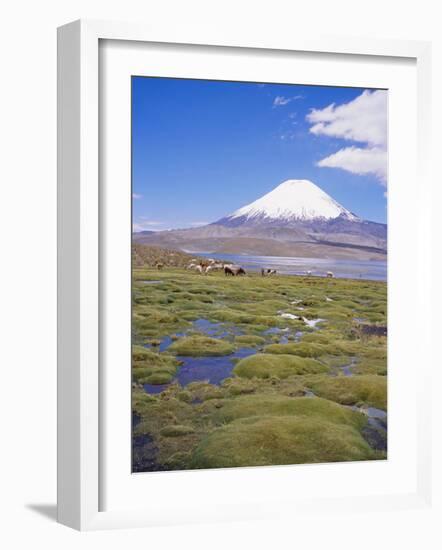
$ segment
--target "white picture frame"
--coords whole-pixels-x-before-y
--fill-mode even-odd
[[[120,507],[109,510],[102,509],[100,486],[103,480],[101,455],[102,449],[100,390],[100,374],[102,370],[100,350],[102,292],[100,214],[102,208],[99,167],[100,144],[99,135],[99,49],[101,40],[223,47],[244,51],[248,49],[277,52],[306,52],[322,54],[414,59],[417,69],[417,154],[420,204],[431,204],[431,187],[428,168],[430,105],[429,91],[430,65],[430,44],[423,42],[392,41],[337,37],[324,38],[284,37],[271,45],[262,37],[247,39],[224,32],[218,37],[206,37],[203,29],[199,35],[186,36],[186,31],[168,33],[141,25],[98,21],[76,21],[60,28],[58,32],[58,235],[58,522],[80,530],[146,526],[221,519],[254,518],[312,512],[330,507],[330,499],[318,497],[299,502],[261,498],[250,502],[246,512],[233,505],[231,514],[209,509],[202,503],[179,516],[165,513],[164,509]],[[431,362],[427,361],[422,367],[416,387],[417,407],[417,490],[405,494],[400,491],[387,494],[339,497],[332,502],[334,510],[350,510],[356,503],[365,511],[428,506],[431,499],[430,403],[426,391],[429,387]],[[419,307],[424,316],[431,308],[430,261],[432,239],[427,212],[421,207],[417,215],[420,248],[417,286]],[[425,343],[430,350],[431,330],[424,322],[421,329]],[[279,469],[279,478],[284,478],[284,470]]]

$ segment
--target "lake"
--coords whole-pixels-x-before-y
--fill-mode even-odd
[[[223,254],[204,254],[200,253],[199,255],[216,259],[221,259],[243,266],[246,270],[253,271],[259,271],[263,268],[275,269],[280,274],[304,275],[309,271],[316,276],[325,276],[327,271],[332,271],[335,277],[342,278],[363,279],[383,281],[387,281],[387,261],[363,261],[292,257],[266,256],[235,255]]]

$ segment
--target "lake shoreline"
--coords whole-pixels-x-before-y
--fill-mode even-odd
[[[276,269],[277,273],[284,275],[306,276],[310,270],[312,277],[326,277],[327,272],[331,271],[335,277],[341,279],[377,281],[383,282],[387,282],[387,260],[383,261],[375,260],[359,261],[341,260],[321,258],[288,257],[278,256],[258,256],[242,254],[238,255],[199,252],[198,255],[208,258],[230,262],[241,265],[247,270],[254,272],[260,272],[262,268],[267,269]]]

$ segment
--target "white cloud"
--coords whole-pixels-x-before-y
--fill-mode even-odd
[[[283,96],[276,96],[273,102],[273,105],[274,107],[279,106],[283,106],[289,103],[290,103],[291,99]]]
[[[296,132],[292,131],[288,131],[281,133],[280,136],[279,136],[282,141],[285,141],[294,140],[297,136]]]
[[[358,174],[374,174],[385,185],[387,178],[387,92],[383,90],[370,91],[366,89],[362,94],[350,102],[340,105],[332,104],[322,109],[312,109],[306,118],[312,125],[309,131],[313,134],[339,138],[358,142],[365,145],[365,147],[347,147],[319,161],[317,166],[340,168]]]
[[[303,99],[303,96],[299,95],[295,95],[297,96],[288,97],[282,96],[276,96],[274,99],[273,103],[273,107],[282,106],[286,105],[295,100],[299,99]]]
[[[189,225],[192,227],[197,227],[206,225],[210,223],[211,222],[205,221],[195,221],[193,222],[189,222]]]
[[[140,199],[144,196],[143,195],[135,193],[133,193],[132,196],[133,199],[136,200]]]
[[[137,220],[133,222],[133,232],[137,232],[149,230],[152,231],[161,231],[168,230],[172,228],[178,228],[182,229],[188,227],[186,228],[198,227],[206,225],[210,223],[209,221],[192,221],[190,222],[176,221],[172,224],[155,220],[151,220],[145,217],[141,216],[137,218]]]
[[[318,135],[326,135],[366,143],[372,146],[385,146],[387,139],[387,92],[383,90],[371,91],[366,90],[359,96],[348,103],[337,106],[333,104],[323,109],[313,109],[307,116],[307,120],[314,125],[310,129],[311,133]]]
[[[381,148],[377,147],[357,148],[359,147],[347,147],[319,161],[317,165],[321,167],[339,168],[360,175],[373,174],[379,179],[382,184],[386,185],[387,175],[387,152]]]
[[[159,221],[143,219],[141,219],[133,223],[133,231],[136,232],[147,230],[152,230],[155,228],[159,228],[164,225],[164,223]]]

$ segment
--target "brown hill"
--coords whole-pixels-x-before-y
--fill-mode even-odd
[[[200,260],[198,257],[184,253],[180,251],[171,249],[166,249],[155,246],[150,246],[139,243],[132,243],[132,261],[134,267],[155,267],[158,263],[162,263],[165,266],[183,268],[187,266],[193,258]]]

